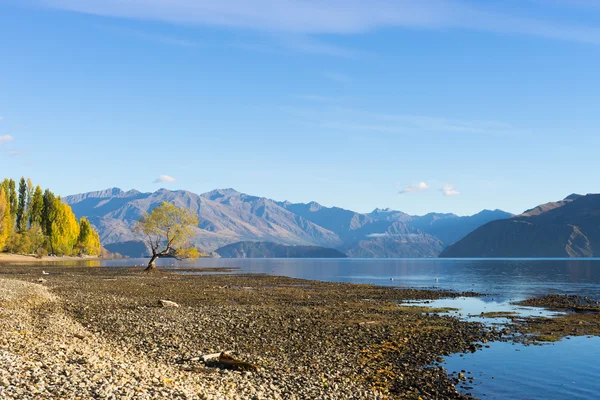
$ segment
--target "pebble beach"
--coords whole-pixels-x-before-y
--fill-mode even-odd
[[[470,294],[427,290],[401,289],[339,283],[327,283],[261,275],[200,275],[165,273],[145,273],[137,268],[105,269],[96,268],[5,264],[0,266],[0,398],[13,399],[64,398],[149,399],[158,398],[205,399],[400,399],[469,398],[455,390],[456,381],[443,367],[442,357],[451,353],[476,351],[483,343],[501,338],[502,334],[479,324],[440,315],[434,310],[402,305],[403,301],[435,299]],[[216,356],[222,353],[253,367],[239,368],[221,364]]]

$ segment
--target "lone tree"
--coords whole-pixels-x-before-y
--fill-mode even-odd
[[[188,243],[193,234],[193,227],[198,226],[198,220],[190,211],[178,207],[168,202],[164,202],[149,214],[144,215],[136,224],[135,231],[143,235],[147,244],[149,245],[152,251],[152,256],[145,271],[152,271],[157,270],[155,263],[156,259],[163,257],[173,257],[179,260],[189,258],[198,258],[200,254],[196,248],[190,247],[185,247]]]

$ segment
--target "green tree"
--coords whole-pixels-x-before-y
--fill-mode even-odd
[[[12,220],[10,210],[10,205],[8,199],[6,195],[5,187],[3,184],[0,188],[0,252],[4,249],[7,243],[12,230]]]
[[[25,207],[27,199],[26,200],[27,194],[27,187],[26,182],[24,176],[20,180],[19,187],[18,202],[16,214],[16,230],[20,233],[24,232],[27,228],[26,223]]]
[[[144,239],[151,249],[152,255],[147,267],[145,271],[151,271],[156,270],[155,260],[159,258],[164,257],[174,257],[178,259],[189,258],[197,258],[199,254],[198,250],[192,247],[185,247],[189,242],[193,235],[193,228],[198,225],[198,219],[190,211],[178,207],[170,203],[164,202],[161,205],[152,210],[152,212],[143,216],[137,223],[134,230],[145,238]]]
[[[61,202],[60,197],[55,198],[54,215],[51,224],[50,244],[53,253],[60,256],[73,254],[74,249],[77,243],[79,236],[79,224],[71,209],[71,207]]]
[[[31,210],[33,198],[34,191],[35,189],[32,182],[30,178],[28,178],[26,182],[27,185],[26,190],[26,202],[25,206],[24,219],[25,219],[24,223],[28,228],[29,226],[29,222],[31,218]]]
[[[89,221],[83,216],[80,221],[79,231],[79,235],[77,247],[80,253],[88,255],[99,256],[101,252],[101,248],[100,239],[98,234],[92,227]]]
[[[8,192],[7,194],[10,207],[11,215],[11,220],[14,227],[14,225],[16,220],[17,204],[18,203],[16,189],[16,184],[14,180],[10,178],[8,185]]]
[[[14,254],[19,254],[26,255],[31,253],[31,244],[28,235],[25,233],[22,234],[17,232],[13,232],[10,237],[6,246],[7,251]]]
[[[29,254],[34,254],[40,258],[43,256],[48,254],[48,240],[46,236],[44,236],[41,227],[38,223],[33,223],[25,234],[28,240],[30,248],[29,249]]]
[[[43,232],[46,236],[51,236],[52,232],[52,223],[54,216],[55,212],[56,198],[52,192],[48,189],[46,189],[43,195],[43,204],[41,225]]]
[[[44,206],[44,202],[42,188],[38,185],[33,193],[30,207],[29,218],[29,223],[31,227],[35,224],[39,225],[41,229],[42,223],[42,217]]]

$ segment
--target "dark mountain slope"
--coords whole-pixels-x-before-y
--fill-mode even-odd
[[[346,252],[350,257],[363,258],[407,258],[436,257],[444,247],[442,242],[438,239],[426,233],[399,221],[386,225],[385,230],[377,230],[377,233],[365,233],[361,239],[346,243],[342,250]],[[376,224],[364,227],[371,228]]]
[[[239,242],[219,248],[215,252],[224,258],[346,258],[347,256],[339,251],[334,249],[316,246],[291,246],[268,242]]]
[[[453,214],[428,214],[422,217],[416,217],[408,222],[411,226],[415,227],[441,240],[445,245],[449,245],[461,239],[477,228],[491,221],[505,219],[512,217],[512,214],[499,210],[484,210],[479,213],[471,216],[460,217]]]
[[[449,247],[441,253],[440,257],[592,257],[600,255],[600,194],[582,196],[570,196],[563,201],[546,204],[530,210],[523,214],[506,220],[493,221],[477,229],[455,244]]]

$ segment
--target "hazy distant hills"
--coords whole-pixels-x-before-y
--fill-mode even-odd
[[[316,246],[292,246],[279,244],[268,242],[239,242],[219,248],[215,251],[220,257],[227,258],[343,258],[348,257],[343,253],[334,249]]]
[[[584,195],[572,195],[563,200],[544,204],[527,211],[520,215],[507,219],[490,222],[478,228],[464,238],[442,252],[441,257],[589,257],[600,256],[600,195],[596,194]]]
[[[502,211],[484,211],[471,217],[460,217],[453,214],[430,214],[423,216],[412,216],[402,212],[388,209],[377,209],[367,215],[336,207],[325,207],[315,202],[303,203],[277,202],[267,198],[248,195],[231,189],[214,190],[200,195],[183,190],[175,191],[161,189],[153,193],[142,193],[136,190],[126,191],[113,188],[100,191],[68,196],[62,200],[70,204],[77,217],[87,216],[99,232],[103,246],[126,255],[137,256],[141,250],[139,240],[132,232],[132,228],[142,215],[165,201],[187,208],[198,215],[199,223],[195,233],[194,243],[204,251],[214,251],[224,246],[240,242],[269,242],[286,245],[317,246],[336,249],[352,257],[435,257],[448,245],[460,239],[474,229],[492,220],[513,216]]]

